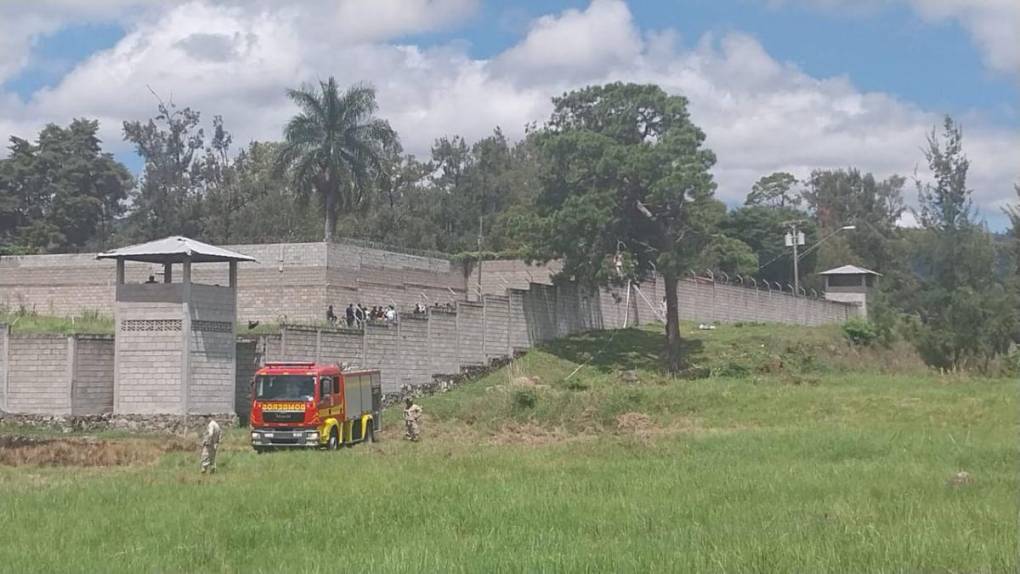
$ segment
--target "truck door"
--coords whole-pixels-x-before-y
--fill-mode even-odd
[[[329,376],[321,376],[319,382],[320,393],[319,394],[320,398],[318,406],[320,413],[332,408],[336,403],[337,386],[335,377]]]

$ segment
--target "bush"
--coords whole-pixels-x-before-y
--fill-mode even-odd
[[[538,396],[535,390],[531,389],[518,389],[513,392],[511,397],[513,409],[518,411],[523,410],[532,410],[536,405],[538,400]]]
[[[873,324],[865,320],[856,318],[848,321],[843,325],[843,332],[847,339],[854,345],[869,346],[879,339],[879,334]]]

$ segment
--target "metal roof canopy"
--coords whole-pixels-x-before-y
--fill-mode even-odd
[[[846,265],[818,273],[818,275],[866,275],[881,276],[881,274],[871,270],[851,265]]]
[[[188,238],[180,236],[173,236],[145,243],[121,248],[98,254],[96,259],[112,259],[162,264],[183,263],[187,261],[194,263],[233,262],[243,261],[256,262],[255,258]]]

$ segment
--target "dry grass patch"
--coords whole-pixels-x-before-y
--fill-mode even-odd
[[[193,441],[172,437],[160,441],[150,440],[122,440],[112,441],[89,438],[51,438],[14,435],[0,436],[0,465],[15,466],[59,466],[92,467],[125,466],[148,464],[156,461],[163,454],[169,452],[185,452],[198,450]]]

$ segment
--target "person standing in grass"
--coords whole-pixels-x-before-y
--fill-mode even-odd
[[[202,439],[201,468],[202,473],[215,473],[216,469],[215,461],[219,443],[222,435],[220,426],[211,416]]]
[[[422,415],[422,410],[409,396],[405,401],[404,417],[406,430],[405,439],[417,442],[420,436],[420,425],[419,421]]]

